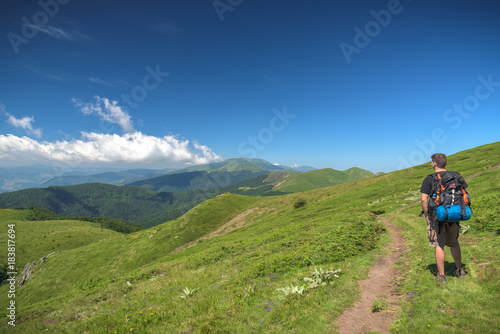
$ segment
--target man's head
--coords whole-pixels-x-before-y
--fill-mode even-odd
[[[445,169],[447,162],[447,158],[445,154],[441,153],[436,153],[431,156],[432,162],[439,168]]]

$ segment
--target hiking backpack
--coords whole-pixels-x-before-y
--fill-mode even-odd
[[[465,181],[459,172],[444,171],[433,174],[433,181],[432,196],[430,206],[433,210],[435,220],[439,222],[446,222],[450,223],[463,221],[471,218],[472,212],[470,207],[471,203],[468,193],[464,187]]]

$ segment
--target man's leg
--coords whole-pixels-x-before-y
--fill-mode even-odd
[[[461,267],[461,251],[460,246],[455,246],[457,247],[450,247],[450,251],[452,255],[455,262],[456,270],[459,270]]]
[[[441,246],[436,246],[435,249],[435,258],[437,266],[438,272],[438,274],[444,277],[445,275],[445,269],[444,271],[445,263],[444,265],[445,259],[445,255],[444,248],[439,247]]]

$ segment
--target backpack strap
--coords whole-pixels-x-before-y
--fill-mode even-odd
[[[465,181],[462,175],[460,173],[459,176],[459,181],[461,184],[461,188],[463,197],[463,201],[465,205],[470,206],[470,199],[466,190],[464,186],[465,182]]]
[[[468,195],[464,187],[465,181],[461,174],[456,172],[455,175],[454,180],[455,178],[455,183],[460,186],[459,188],[462,193],[462,195],[459,201],[460,209],[461,207],[460,214],[461,218],[463,219],[467,214],[466,209],[466,205],[469,205]]]
[[[435,202],[438,206],[442,205],[444,208],[446,215],[446,219],[448,219],[449,214],[444,201],[443,196],[443,191],[445,191],[445,187],[442,182],[443,176],[445,172],[438,172],[437,174],[436,172],[437,183],[436,188],[437,186],[436,193],[436,197]],[[439,223],[439,232],[437,233],[440,233],[441,225],[443,224]]]
[[[443,200],[442,196],[442,192],[446,189],[442,183],[442,173],[445,173],[443,172],[438,172],[434,174],[434,182],[432,192],[436,194],[436,197],[435,202],[437,206],[442,205]]]

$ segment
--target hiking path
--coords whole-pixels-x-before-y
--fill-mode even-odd
[[[403,259],[406,253],[404,239],[395,226],[387,218],[381,218],[389,231],[392,239],[390,243],[385,249],[389,251],[388,254],[376,260],[375,264],[370,270],[368,279],[360,281],[361,295],[359,302],[351,308],[347,309],[336,319],[335,323],[338,327],[337,329],[340,334],[348,334],[366,333],[370,331],[384,333],[389,333],[389,329],[395,318],[396,311],[398,308],[399,297],[396,290],[396,283],[399,273],[394,264],[398,261]],[[378,298],[384,301],[389,305],[385,310],[378,312],[372,312],[372,306]]]

